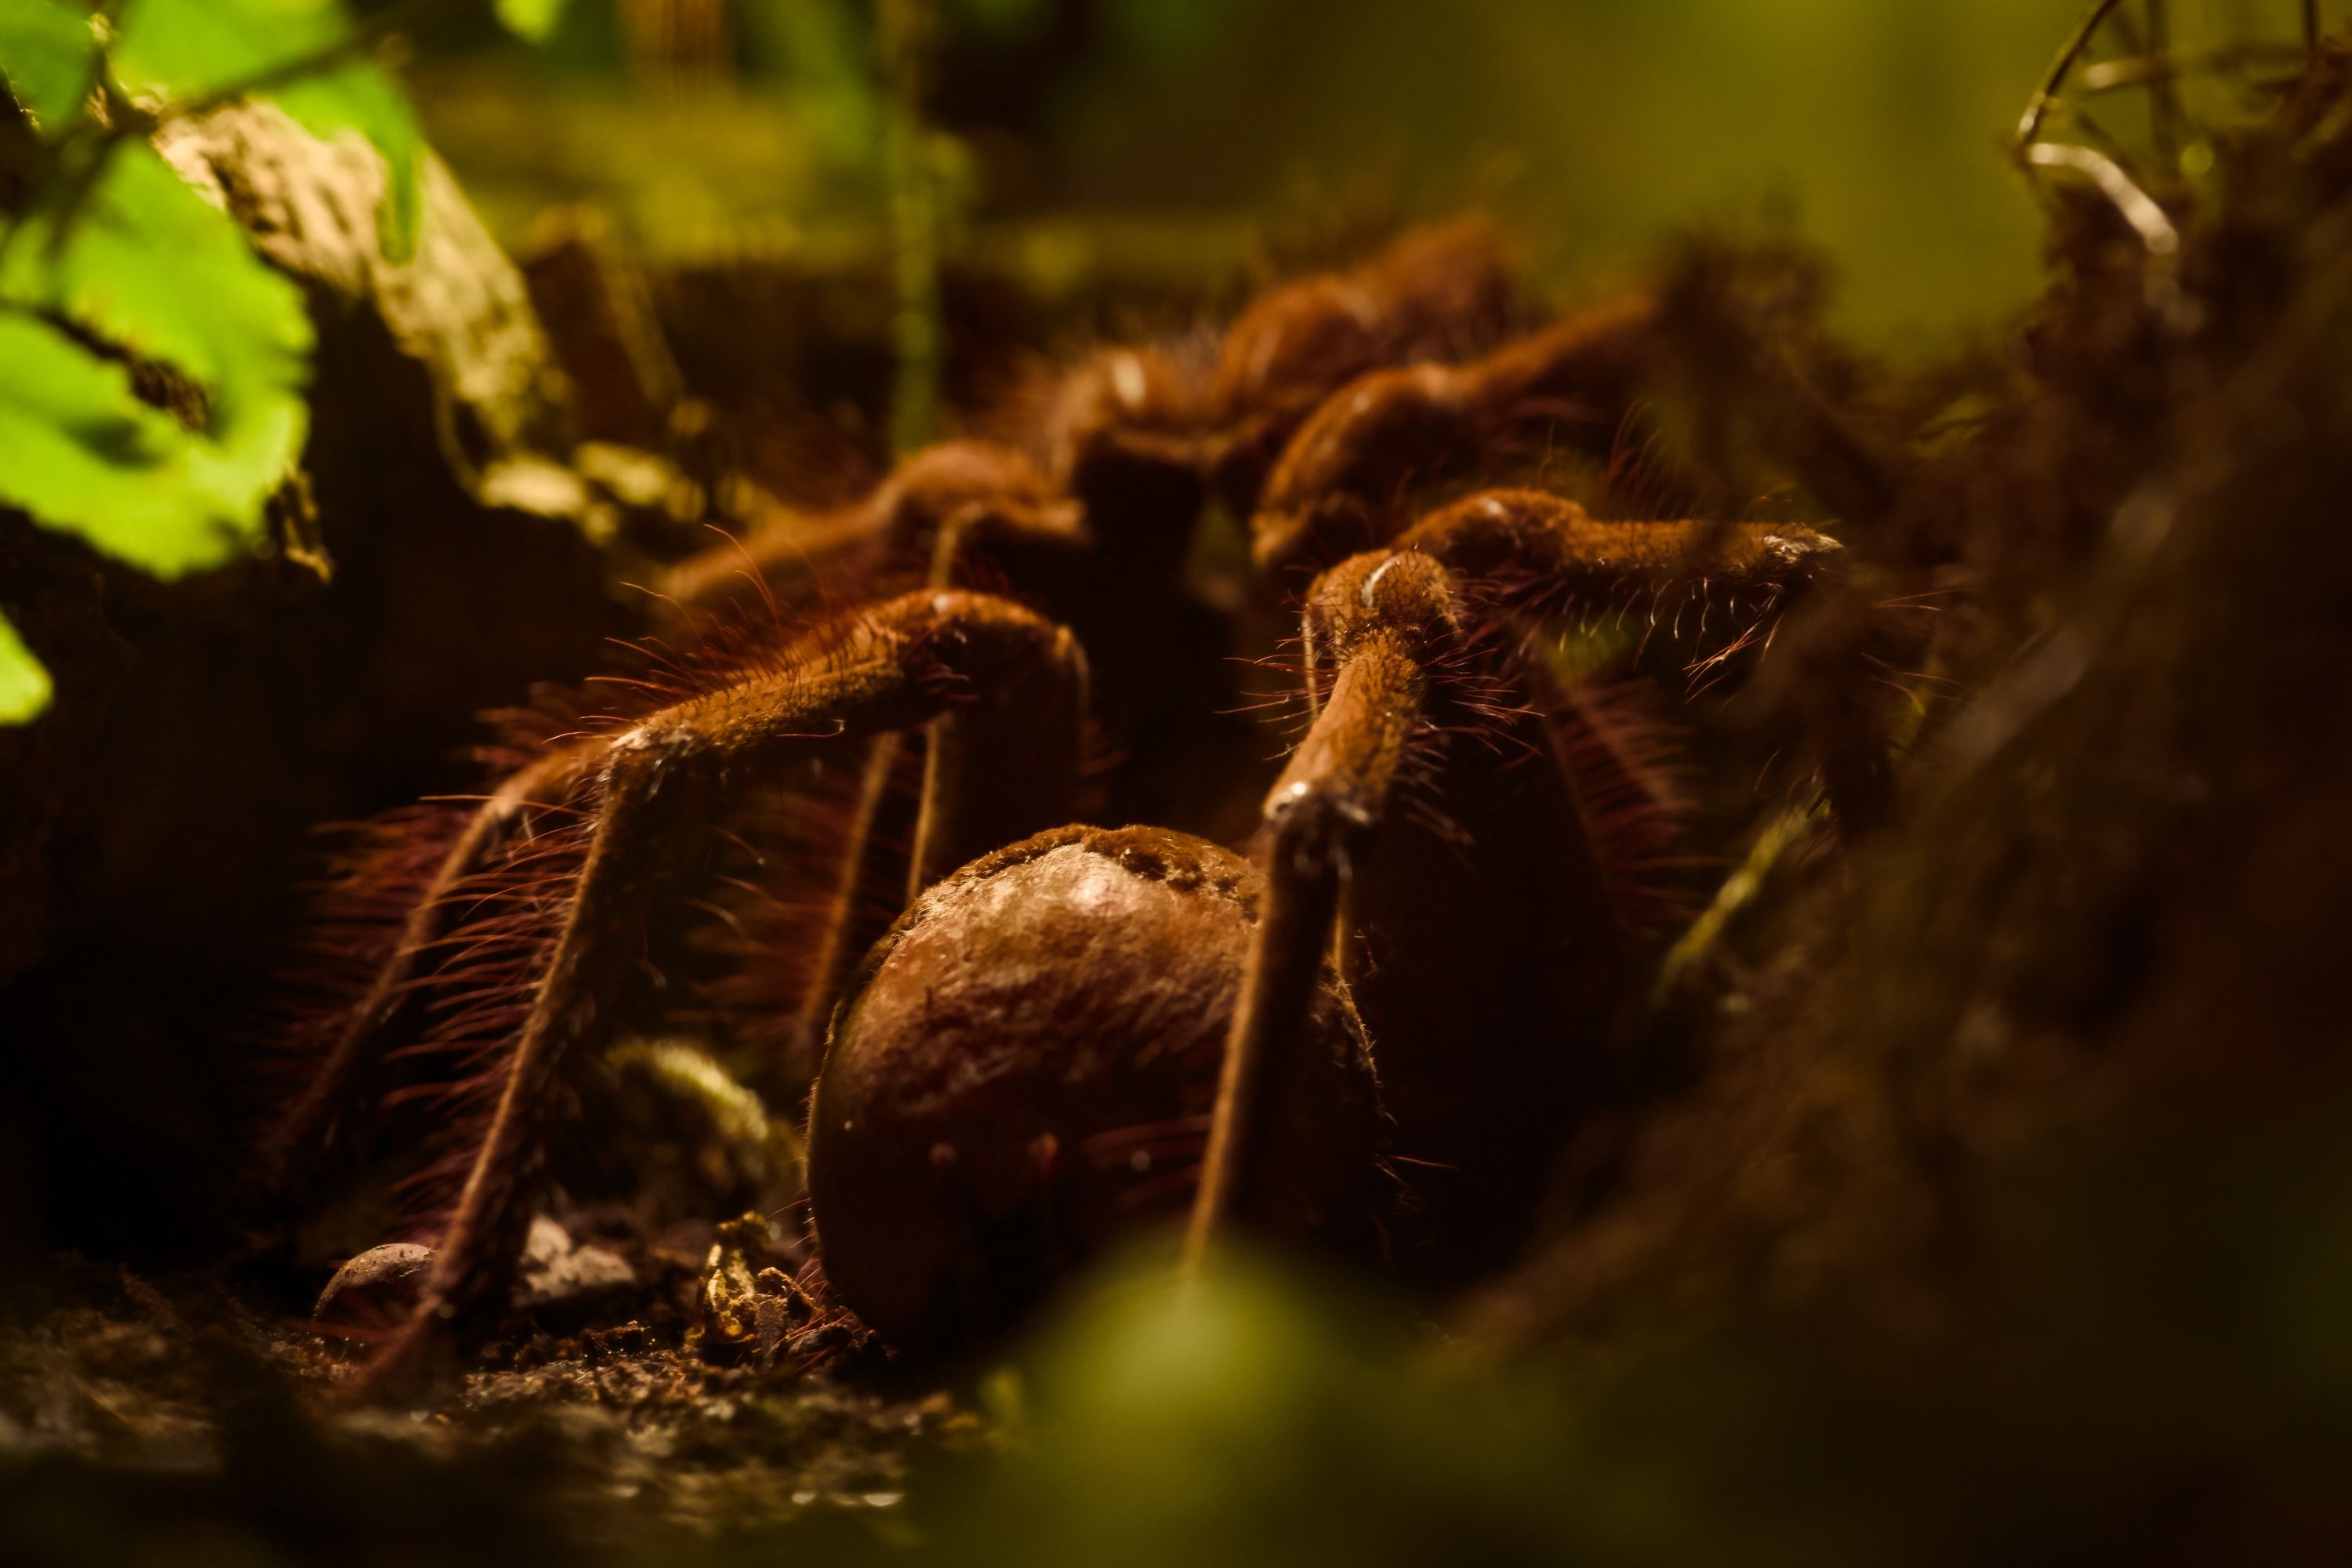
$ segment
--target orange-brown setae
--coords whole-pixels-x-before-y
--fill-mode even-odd
[[[1627,605],[1650,614],[1713,609],[1735,646],[1836,546],[1811,530],[1748,524],[1595,523],[1570,501],[1509,489],[1471,497],[1403,532],[1394,548],[1352,556],[1316,580],[1304,616],[1311,691],[1330,679],[1312,726],[1266,799],[1261,847],[1270,909],[1253,950],[1192,1236],[1196,1255],[1249,1196],[1295,1110],[1279,1089],[1299,1041],[1300,974],[1332,947],[1375,1047],[1399,1158],[1421,1197],[1402,1261],[1426,1277],[1446,1281],[1507,1258],[1535,1215],[1549,1160],[1605,1075],[1599,1049],[1633,977],[1628,929],[1570,748],[1546,720],[1543,672],[1491,629],[1515,616],[1574,617]]]
[[[1655,307],[1636,299],[1499,343],[1519,314],[1489,235],[1468,226],[1411,239],[1361,268],[1277,289],[1233,325],[1216,365],[1155,349],[1106,349],[1075,365],[1009,444],[950,443],[916,456],[858,507],[684,565],[670,584],[685,601],[759,600],[780,629],[816,601],[864,604],[770,642],[734,628],[674,658],[632,713],[545,744],[476,805],[420,816],[354,884],[359,934],[331,938],[343,967],[363,970],[273,1144],[281,1194],[361,1137],[386,1082],[467,1104],[441,1171],[454,1190],[418,1307],[366,1373],[365,1394],[405,1393],[501,1309],[557,1122],[618,1024],[626,977],[656,957],[657,911],[714,876],[710,847],[749,799],[829,797],[835,817],[794,851],[795,922],[739,953],[775,1012],[761,1088],[789,1104],[831,1020],[810,1131],[816,1237],[841,1297],[902,1345],[943,1342],[992,1326],[1120,1229],[1191,1207],[1195,1253],[1237,1223],[1353,1247],[1384,1237],[1406,1272],[1448,1283],[1507,1258],[1537,1208],[1552,1152],[1593,1101],[1612,1020],[1637,978],[1673,805],[1647,742],[1603,694],[1566,688],[1539,647],[1560,626],[1617,616],[1689,631],[1709,676],[1762,647],[1800,594],[1841,605],[1836,545],[1801,527],[1725,521],[1603,521],[1542,489],[1481,489],[1412,521],[1425,487],[1509,469],[1531,431],[1613,437],[1653,343]],[[1254,861],[1171,828],[1075,826],[1082,725],[1099,722],[1117,763],[1104,790],[1114,820],[1138,797],[1195,807],[1160,780],[1209,776],[1246,801],[1272,771],[1203,743],[1218,698],[1232,696],[1186,574],[1199,518],[1213,492],[1255,512],[1260,562],[1332,563],[1307,595],[1300,634],[1309,726],[1265,801]],[[1868,776],[1879,739],[1852,701],[1828,701],[1829,754]],[[957,586],[990,573],[1043,609]],[[456,1051],[455,1076],[419,1063]]]

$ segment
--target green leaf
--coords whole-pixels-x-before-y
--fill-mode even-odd
[[[350,24],[341,0],[132,0],[123,15],[112,65],[118,84],[132,97],[171,101],[225,90],[320,51],[350,35]]]
[[[569,0],[497,0],[496,12],[500,23],[519,37],[534,43],[542,42],[551,34],[567,6]]]
[[[47,670],[24,643],[5,615],[0,615],[0,724],[15,725],[28,722],[47,708],[52,693],[52,684]]]
[[[199,437],[181,428],[171,416],[137,400],[123,365],[98,358],[58,330],[30,317],[0,314],[0,352],[10,370],[0,381],[0,447],[10,458],[0,468],[0,500],[20,506],[47,525],[79,535],[108,554],[167,578],[223,563],[244,548],[254,529],[212,504]]]
[[[0,75],[45,138],[53,139],[79,116],[83,98],[90,84],[90,59],[95,46],[89,8],[72,0],[0,0]]]
[[[167,363],[205,387],[215,432],[246,417],[247,405],[297,395],[306,377],[312,334],[299,287],[259,259],[235,222],[190,186],[148,144],[119,142],[77,208],[70,187],[28,214],[0,272],[0,298],[51,310],[142,358]],[[61,224],[68,236],[61,247],[55,239]]]
[[[134,0],[112,58],[116,80],[133,98],[181,102],[230,89],[328,49],[351,35],[351,24],[340,0]],[[266,93],[307,130],[325,140],[349,131],[371,142],[386,163],[387,180],[379,218],[384,254],[395,262],[412,256],[421,211],[420,162],[424,142],[412,109],[394,78],[372,62],[353,57],[278,84]]]
[[[206,203],[143,143],[121,143],[77,203],[74,180],[25,220],[0,269],[0,303],[17,310],[0,318],[0,496],[120,559],[164,577],[222,563],[259,537],[263,503],[299,453],[306,424],[302,395],[312,336],[299,289],[258,260],[232,220]],[[72,322],[96,338],[180,373],[202,394],[197,429],[137,400],[124,366],[104,360],[28,312],[38,310]],[[52,242],[62,222],[69,237],[60,248]]]

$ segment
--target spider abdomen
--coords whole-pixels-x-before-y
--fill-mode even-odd
[[[810,1201],[829,1277],[848,1306],[898,1343],[952,1339],[1012,1315],[1057,1273],[1138,1226],[1180,1215],[1190,1200],[1257,904],[1258,876],[1242,858],[1206,841],[1162,829],[1070,827],[1051,831],[976,861],[929,890],[871,953],[841,1006],[810,1116]],[[1328,976],[1290,1082],[1278,1087],[1286,1133],[1248,1201],[1251,1216],[1277,1231],[1337,1238],[1368,1232],[1375,1196],[1378,1113],[1371,1068],[1351,1005]]]

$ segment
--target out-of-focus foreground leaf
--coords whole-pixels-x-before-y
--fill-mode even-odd
[[[497,0],[496,12],[500,23],[518,36],[533,42],[543,41],[551,35],[567,7],[568,0]]]
[[[166,578],[226,562],[258,535],[262,502],[299,451],[307,419],[301,395],[312,335],[298,289],[258,261],[231,221],[181,181],[150,147],[118,146],[71,222],[65,244],[51,250],[69,195],[26,217],[0,271],[0,302],[54,314],[146,361],[169,366],[194,384],[203,405],[176,418],[137,399],[125,367],[96,357],[58,330],[29,314],[0,318],[0,361],[10,368],[0,392],[0,441],[13,456],[0,475],[0,497],[119,559]]]
[[[1691,1508],[1689,1478],[1659,1473],[1653,1455],[1625,1455],[1576,1420],[1550,1384],[1451,1373],[1416,1354],[1407,1336],[1355,1291],[1239,1251],[1202,1277],[1181,1284],[1150,1265],[1101,1279],[1041,1343],[1014,1409],[1010,1458],[979,1472],[925,1524],[942,1561],[1024,1564],[1348,1562],[1701,1562],[1725,1542],[1725,1527]],[[1748,1562],[1789,1561],[1777,1543],[1752,1535],[1744,1542]]]
[[[48,705],[52,688],[47,672],[29,651],[5,616],[0,616],[0,724],[22,724],[38,716]]]
[[[142,0],[128,13],[113,60],[116,80],[131,95],[184,101],[226,90],[331,49],[352,31],[341,0]],[[352,57],[269,86],[268,95],[306,129],[326,140],[350,131],[366,139],[384,159],[388,178],[379,216],[385,255],[396,262],[413,255],[422,207],[418,169],[425,143],[414,114],[397,85],[383,70],[363,58]]]
[[[45,139],[53,137],[74,118],[89,82],[89,58],[94,47],[89,8],[68,0],[14,0],[0,8],[0,74]]]

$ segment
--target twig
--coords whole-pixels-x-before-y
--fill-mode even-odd
[[[2166,80],[2177,80],[2205,69],[2222,70],[2302,59],[2305,54],[2298,45],[2250,41],[2189,53],[2147,54],[2103,61],[2084,68],[2077,85],[2081,94],[2096,95]]]
[[[1825,802],[1819,799],[1789,809],[1769,819],[1759,833],[1741,865],[1722,882],[1709,904],[1672,945],[1657,969],[1649,999],[1652,1013],[1663,1012],[1685,976],[1718,942],[1735,916],[1761,895],[1775,863],[1825,814]]]
[[[2114,159],[2089,148],[2046,142],[2032,145],[2027,153],[2030,163],[2071,168],[2090,177],[2139,236],[2151,256],[2168,260],[2177,255],[2180,244],[2178,229],[2161,206],[2132,180]]]
[[[2159,155],[2168,169],[2177,168],[2179,150],[2179,129],[2182,114],[2176,74],[2170,70],[2153,74],[2148,81],[2152,103],[2151,128]],[[2148,37],[2147,56],[2168,59],[2170,53],[2168,19],[2166,0],[2146,0]]]
[[[2016,138],[2020,148],[2032,144],[2037,137],[2049,107],[2056,100],[2055,94],[2097,29],[2114,9],[2118,0],[2097,0],[2090,13],[2062,48],[2021,118]]]

